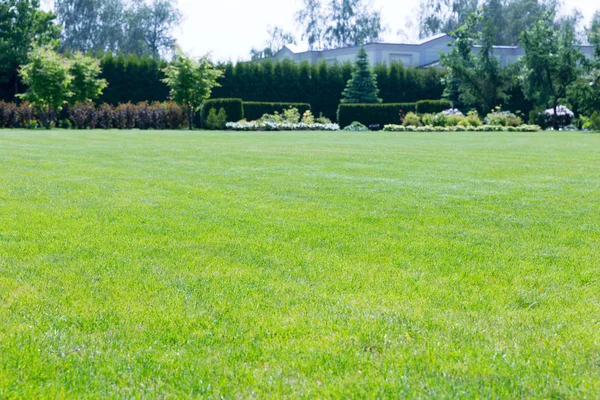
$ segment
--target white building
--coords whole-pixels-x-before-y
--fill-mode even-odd
[[[395,61],[400,61],[407,67],[418,67],[422,68],[434,66],[440,62],[440,52],[447,53],[451,50],[449,45],[453,39],[445,34],[441,34],[414,44],[369,43],[364,46],[372,66],[382,63],[388,64]],[[299,62],[307,61],[311,63],[317,63],[324,59],[327,63],[339,62],[343,63],[348,61],[354,62],[359,47],[351,47],[317,51],[298,51],[295,45],[287,45],[276,54],[274,60],[280,60],[289,59]],[[495,46],[495,53],[503,66],[511,64],[524,54],[524,50],[518,46]],[[592,58],[594,50],[593,46],[582,46],[581,51],[588,57]]]

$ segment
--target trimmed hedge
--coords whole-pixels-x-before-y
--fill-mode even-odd
[[[279,103],[257,102],[244,102],[244,118],[249,121],[258,120],[265,114],[274,114],[274,112],[282,113],[283,111],[293,107],[298,109],[300,115],[303,115],[306,111],[311,110],[311,105],[307,103],[285,103],[283,102]]]
[[[242,120],[244,117],[244,104],[242,99],[236,99],[232,98],[230,99],[220,98],[217,99],[210,99],[205,101],[202,107],[201,116],[202,114],[202,122],[201,126],[203,129],[206,125],[206,120],[208,117],[210,110],[214,108],[218,112],[222,108],[224,109],[227,115],[227,122],[236,122]]]
[[[386,104],[340,104],[338,108],[337,118],[340,126],[345,127],[351,124],[352,122],[357,121],[367,126],[374,124],[378,124],[382,126],[389,124],[400,123],[400,109],[405,114],[409,112],[416,112],[416,103],[388,103]]]
[[[434,114],[439,113],[445,110],[453,108],[452,102],[447,100],[424,100],[416,102],[416,114]]]

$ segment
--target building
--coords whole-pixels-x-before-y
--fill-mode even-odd
[[[439,65],[440,57],[440,52],[447,53],[451,50],[449,45],[453,39],[446,34],[441,34],[414,44],[369,43],[364,46],[372,66],[382,63],[388,64],[399,60],[406,67],[424,68]],[[352,47],[315,51],[298,51],[296,47],[291,45],[287,45],[276,54],[274,60],[290,59],[299,62],[307,61],[311,63],[317,63],[324,59],[327,63],[339,62],[343,63],[348,61],[354,62],[359,47]],[[502,66],[506,66],[514,62],[524,54],[524,50],[518,46],[495,46],[495,54],[499,59]],[[589,58],[593,57],[594,46],[582,46],[582,52]]]

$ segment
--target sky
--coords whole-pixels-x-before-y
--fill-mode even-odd
[[[248,59],[251,47],[260,47],[268,38],[267,31],[268,25],[278,25],[299,36],[294,20],[295,13],[302,5],[302,0],[178,0],[179,6],[186,18],[176,33],[179,43],[183,50],[195,56],[211,53],[213,59],[220,61],[234,61]],[[419,5],[419,0],[371,0],[373,9],[381,11],[384,23],[390,29],[383,39],[388,42],[400,42],[403,38],[396,33],[410,24],[415,8]],[[600,8],[600,4],[595,0],[564,0],[563,11],[576,8],[582,11],[585,18],[589,20],[595,11]]]

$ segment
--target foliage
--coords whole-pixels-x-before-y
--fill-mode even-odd
[[[106,80],[98,77],[102,71],[99,60],[85,55],[78,51],[69,61],[69,72],[72,77],[70,89],[72,95],[70,98],[70,104],[88,102],[97,100],[101,95],[107,84]]]
[[[383,25],[380,12],[370,10],[370,5],[361,0],[330,0],[324,5],[322,0],[303,0],[303,5],[296,14],[296,21],[302,33],[302,39],[306,39],[311,50],[357,46],[365,43],[378,41],[386,29]]]
[[[600,111],[596,111],[592,113],[590,117],[582,117],[583,122],[582,127],[584,129],[600,131]]]
[[[187,111],[189,130],[193,129],[194,124],[193,121],[195,112],[199,110],[203,102],[209,98],[214,87],[218,87],[217,79],[221,77],[223,72],[215,68],[206,55],[197,61],[185,55],[182,51],[178,50],[173,60],[164,70],[166,77],[163,81],[169,86],[171,99],[185,108]]]
[[[275,56],[279,51],[283,49],[285,45],[292,44],[296,44],[296,41],[292,33],[284,31],[283,28],[276,26],[268,26],[267,32],[269,39],[264,45],[262,50],[254,48],[250,51],[251,60],[255,61]]]
[[[115,114],[115,111],[113,106],[106,103],[102,103],[98,109],[98,126],[102,129],[111,129],[113,126]]]
[[[401,117],[399,113],[416,112],[416,103],[386,103],[382,104],[340,104],[338,110],[338,122],[343,128],[355,120],[365,125],[370,125],[377,124],[381,125],[397,123]]]
[[[421,100],[416,102],[416,108],[415,110],[417,114],[434,113],[438,113],[448,109],[452,108],[452,102],[447,100]]]
[[[18,128],[18,107],[14,103],[10,103],[2,101],[0,101],[0,128]]]
[[[421,125],[417,126],[413,125],[401,125],[391,124],[384,126],[384,131],[391,132],[537,132],[541,130],[541,127],[537,125],[524,125],[516,126],[486,125],[474,126],[466,124],[448,125]]]
[[[302,114],[311,109],[311,105],[307,103],[279,103],[257,102],[250,102],[246,101],[243,103],[244,109],[244,116],[246,119],[251,121],[260,119],[263,115],[268,114],[273,115],[276,113],[282,113],[286,110],[293,108],[297,109],[300,114]]]
[[[223,130],[225,127],[227,122],[227,116],[226,112],[224,108],[219,109],[218,114],[215,108],[211,108],[206,119],[206,128],[210,130]]]
[[[316,122],[311,124],[301,122],[299,123],[293,123],[282,121],[275,122],[273,121],[253,121],[249,122],[245,121],[241,121],[237,122],[229,122],[225,125],[228,130],[241,131],[339,131],[339,125],[330,123],[320,123]]]
[[[173,31],[182,21],[182,15],[173,0],[153,0],[149,3],[142,0],[127,1],[123,0],[55,0],[54,5],[63,31],[61,49],[67,51],[100,52],[132,54],[157,57],[174,49],[175,42]]]
[[[71,122],[71,126],[77,129],[95,129],[98,124],[99,118],[99,113],[91,102],[78,102],[68,108],[69,121]]]
[[[560,105],[555,108],[548,109],[543,112],[547,125],[560,128],[563,128],[571,124],[575,116],[573,112],[565,106]]]
[[[416,114],[412,112],[408,112],[404,117],[402,125],[405,126],[416,126],[414,127],[422,126],[422,122],[421,124],[419,117]]]
[[[39,0],[1,0],[0,5],[0,95],[7,100],[12,100],[20,91],[18,69],[28,63],[28,54],[35,45],[39,47],[56,44],[60,34],[60,28],[53,24],[55,17],[52,13],[41,11]]]
[[[515,114],[509,111],[502,111],[500,107],[497,107],[485,117],[484,122],[487,125],[513,126],[517,126],[522,125],[522,119]]]
[[[447,70],[446,82],[450,84],[446,89],[458,92],[458,99],[460,103],[468,107],[476,108],[479,112],[484,112],[508,100],[508,93],[514,73],[514,67],[502,68],[494,53],[494,44],[496,28],[495,21],[488,16],[481,14],[474,14],[469,17],[464,24],[451,33],[454,39],[451,51],[447,54],[441,54],[441,63]],[[478,49],[474,52],[474,45],[479,45]]]
[[[70,69],[70,65],[68,61],[59,55],[51,47],[45,46],[35,48],[29,55],[29,63],[23,66],[19,72],[24,82],[28,87],[26,92],[19,97],[31,103],[36,109],[45,127],[50,129],[50,112],[59,112],[67,101],[72,96],[71,85],[73,77],[69,73]]]
[[[358,52],[354,70],[351,78],[348,82],[346,87],[342,93],[341,104],[372,104],[381,103],[382,99],[378,97],[379,89],[378,89],[376,76],[371,69],[367,54],[363,45]]]
[[[242,99],[225,99],[218,98],[214,99],[209,99],[204,102],[202,106],[202,115],[205,121],[211,108],[218,110],[222,108],[224,109],[229,121],[238,121],[244,119],[244,107]],[[204,121],[202,127],[206,126],[206,122]]]
[[[353,122],[344,128],[343,131],[362,132],[370,131],[369,130],[369,128],[363,124],[357,121],[353,121]]]
[[[576,81],[580,66],[584,59],[577,46],[574,35],[574,27],[570,24],[564,25],[560,30],[556,29],[553,23],[553,14],[547,13],[544,18],[536,23],[533,29],[527,32],[523,32],[522,41],[525,52],[524,60],[525,72],[522,81],[524,91],[528,99],[532,100],[539,106],[551,106],[555,112],[561,100],[567,95],[569,87]],[[557,118],[554,122],[554,129],[559,129]]]
[[[302,114],[301,122],[307,124],[311,124],[315,123],[315,119],[311,111],[309,110],[308,110]]]

